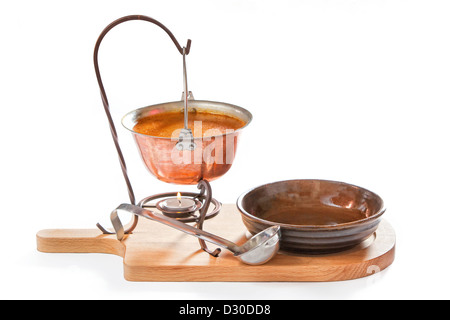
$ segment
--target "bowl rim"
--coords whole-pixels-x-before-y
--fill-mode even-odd
[[[236,105],[228,103],[216,101],[208,100],[196,100],[192,99],[194,100],[189,100],[189,103],[200,103],[222,105],[236,109],[247,115],[248,119],[245,125],[231,132],[218,135],[209,136],[205,137],[194,137],[194,141],[213,138],[217,137],[221,137],[237,133],[239,133],[251,123],[253,119],[253,115],[246,109]],[[128,112],[121,118],[121,122],[122,126],[133,134],[142,136],[150,138],[168,140],[173,141],[173,137],[162,137],[149,135],[137,132],[125,124],[126,119],[136,112],[141,111],[147,109],[157,108],[166,105],[172,105],[177,104],[184,103],[183,100],[176,100],[178,101],[165,102],[151,105],[132,110]]]
[[[325,231],[329,230],[351,228],[355,226],[363,224],[370,221],[379,219],[386,211],[384,200],[377,194],[365,188],[360,187],[356,185],[334,180],[318,179],[287,179],[264,184],[249,189],[240,195],[236,201],[236,205],[241,214],[258,222],[269,225],[278,225],[283,228],[295,230],[304,229],[317,229]],[[273,222],[275,221],[266,220],[251,214],[244,209],[242,203],[245,196],[257,189],[265,186],[290,181],[314,181],[343,184],[350,187],[359,189],[369,193],[377,198],[381,201],[380,209],[374,214],[369,217],[335,225],[300,225],[281,223]]]

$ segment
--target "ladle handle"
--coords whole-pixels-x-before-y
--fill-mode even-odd
[[[94,66],[103,104],[109,123],[111,132],[119,158],[123,174],[128,190],[130,201],[134,205],[136,202],[135,195],[128,176],[126,164],[118,140],[117,132],[109,109],[109,105],[105,90],[102,81],[99,69],[98,60],[98,53],[101,42],[107,33],[116,26],[124,22],[134,20],[140,20],[152,23],[160,27],[167,33],[174,43],[178,50],[183,56],[189,54],[191,44],[191,40],[187,41],[186,47],[182,48],[171,31],[160,22],[152,18],[141,15],[130,15],[118,19],[109,24],[101,33],[96,43],[94,51]]]
[[[155,213],[137,206],[129,204],[122,204],[113,211],[112,215],[117,216],[117,211],[122,210],[132,213],[136,215],[144,217],[151,220],[156,221],[201,239],[212,243],[227,249],[236,254],[239,253],[238,246],[234,243],[221,237],[202,230],[186,224],[182,222],[175,219],[170,218],[160,214]],[[112,219],[113,221],[116,219]]]

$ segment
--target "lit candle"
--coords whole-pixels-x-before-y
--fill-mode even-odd
[[[196,203],[193,199],[184,197],[182,197],[180,193],[179,191],[176,198],[169,198],[165,200],[160,204],[161,208],[165,211],[174,212],[181,212],[179,213],[191,212],[195,210],[196,208]]]

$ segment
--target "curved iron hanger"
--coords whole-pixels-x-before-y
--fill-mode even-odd
[[[172,40],[180,54],[184,56],[190,53],[191,41],[189,38],[185,47],[181,47],[172,32],[160,22],[150,17],[142,15],[129,15],[118,19],[109,24],[102,32],[98,38],[94,50],[94,63],[95,71],[105,112],[107,116],[113,140],[118,154],[123,175],[126,183],[131,204],[136,205],[136,200],[135,195],[129,178],[124,157],[119,144],[117,132],[110,111],[109,104],[101,77],[98,62],[98,53],[101,42],[108,32],[116,26],[127,21],[138,20],[146,21],[154,24],[158,26],[166,32]],[[127,234],[133,231],[137,224],[138,220],[138,216],[134,214],[132,225],[123,233]],[[105,234],[115,234],[107,230],[97,223],[97,227]]]

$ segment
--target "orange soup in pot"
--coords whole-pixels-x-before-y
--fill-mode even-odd
[[[240,119],[229,115],[204,112],[189,112],[188,117],[188,128],[192,130],[195,138],[199,138],[208,136],[212,136],[226,134],[228,130],[236,130],[243,127],[246,123]],[[184,113],[180,112],[164,112],[144,117],[138,120],[133,129],[135,132],[151,136],[170,138],[173,136],[175,131],[177,132],[184,127]]]

